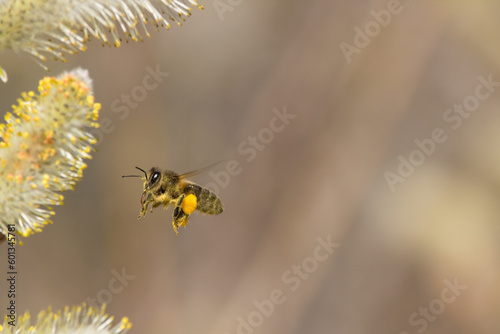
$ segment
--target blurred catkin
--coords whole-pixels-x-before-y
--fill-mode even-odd
[[[63,197],[59,192],[71,189],[82,176],[82,171],[86,166],[83,159],[90,159],[91,145],[97,141],[85,130],[90,127],[97,127],[99,104],[94,102],[91,81],[86,70],[77,69],[56,77],[46,77],[39,82],[38,93],[31,92],[23,93],[17,104],[13,106],[13,112],[5,115],[6,124],[0,124],[0,232],[6,235],[7,225],[14,225],[18,233],[24,236],[39,232],[44,225],[50,222],[50,218],[54,213],[51,206],[63,204]]]
[[[124,334],[133,326],[125,316],[118,324],[113,325],[114,318],[105,313],[105,305],[98,309],[84,305],[81,306],[65,307],[63,311],[59,311],[56,313],[52,312],[50,308],[39,313],[35,323],[31,323],[30,314],[27,312],[14,322],[8,323],[12,320],[7,316],[0,328],[1,333],[31,334],[74,333],[81,333],[92,334],[96,333],[117,334]]]
[[[195,0],[43,0],[0,0],[0,50],[10,50],[26,52],[34,57],[41,66],[47,69],[40,61],[45,61],[48,55],[56,60],[66,61],[66,55],[85,50],[85,43],[93,36],[102,41],[103,45],[112,45],[119,47],[122,42],[142,40],[143,33],[149,37],[147,22],[151,23],[156,31],[160,27],[170,28],[169,20],[179,25],[190,15],[191,9],[188,4],[202,8]],[[5,82],[6,73],[1,69],[0,75]]]

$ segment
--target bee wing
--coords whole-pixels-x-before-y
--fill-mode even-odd
[[[223,160],[203,168],[179,175],[180,180],[181,179],[184,179],[192,177],[201,173],[205,172],[215,166],[223,162],[225,160]]]

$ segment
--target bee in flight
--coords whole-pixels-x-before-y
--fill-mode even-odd
[[[152,204],[151,211],[162,203],[166,209],[170,203],[174,206],[173,217],[173,229],[178,236],[178,226],[186,226],[190,215],[196,210],[209,215],[217,215],[223,212],[223,205],[219,198],[212,192],[194,183],[185,180],[204,171],[210,167],[183,174],[178,174],[169,170],[161,171],[158,167],[153,167],[147,174],[142,168],[135,167],[144,173],[144,177],[137,175],[125,175],[121,177],[141,177],[144,181],[143,192],[140,202],[142,207],[138,218],[145,216],[149,205]]]

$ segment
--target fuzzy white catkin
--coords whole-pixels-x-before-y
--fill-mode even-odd
[[[97,122],[100,104],[94,102],[92,91],[92,83],[86,70],[77,69],[56,77],[46,77],[39,82],[38,93],[31,92],[23,93],[17,104],[13,106],[13,113],[7,113],[5,117],[6,124],[0,124],[0,232],[7,236],[8,225],[14,225],[16,232],[23,236],[28,236],[36,232],[40,232],[43,226],[50,222],[50,218],[54,213],[51,206],[63,204],[63,197],[60,192],[71,189],[82,176],[82,172],[86,165],[83,159],[91,159],[92,146],[96,141],[86,129],[99,126]]]
[[[10,318],[6,317],[3,324],[0,328],[1,333],[8,334],[51,334],[55,333],[68,334],[124,334],[133,326],[125,316],[119,323],[113,325],[113,317],[105,314],[105,304],[99,309],[87,306],[84,304],[80,306],[65,307],[64,310],[54,313],[50,309],[40,312],[37,317],[35,322],[31,321],[29,313],[27,312],[13,323],[9,323]]]
[[[0,50],[7,49],[26,52],[34,57],[41,66],[47,68],[41,63],[49,56],[57,60],[66,61],[66,55],[85,50],[85,43],[93,36],[102,41],[103,45],[113,45],[119,47],[122,42],[142,40],[144,34],[149,37],[148,26],[150,22],[156,31],[160,27],[170,28],[170,22],[174,22],[180,25],[191,12],[190,5],[202,8],[196,0],[0,0]]]

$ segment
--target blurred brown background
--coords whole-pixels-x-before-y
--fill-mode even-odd
[[[451,123],[444,118],[449,108],[473,99],[481,77],[500,81],[500,5],[493,1],[401,1],[385,27],[378,24],[372,12],[388,11],[392,1],[234,1],[220,0],[233,9],[219,16],[211,0],[207,0],[203,11],[196,10],[183,26],[155,32],[143,43],[124,44],[118,49],[90,43],[86,52],[69,58],[66,64],[47,61],[53,75],[80,66],[88,69],[94,81],[95,100],[102,103],[101,119],[109,119],[107,130],[75,191],[65,193],[65,205],[57,208],[54,223],[25,241],[18,251],[19,272],[18,295],[19,310],[35,314],[48,306],[58,309],[93,298],[108,302],[107,312],[118,318],[128,316],[133,324],[132,333],[292,333],[500,333],[500,209],[500,122],[498,86],[471,112]],[[176,236],[171,227],[172,210],[158,210],[137,221],[143,183],[138,179],[121,179],[121,175],[135,173],[134,165],[147,169],[153,166],[185,172],[225,159],[238,161],[242,171],[218,192],[227,210],[219,216],[192,215],[189,225]],[[33,90],[45,72],[26,56],[4,51],[1,64],[9,73],[9,82],[0,86],[1,110],[6,113],[22,91]],[[431,138],[434,129],[441,129],[446,136],[410,175],[390,189],[384,173],[397,173],[402,158],[418,157],[416,141]],[[250,162],[240,148],[250,148],[249,138],[270,127],[274,108],[295,116]],[[122,94],[137,93],[150,67],[170,73],[124,116]],[[342,42],[355,46],[357,30],[375,29],[349,63],[340,48]],[[314,258],[319,239],[328,240],[341,245],[322,262]],[[272,292],[282,292],[281,302],[268,317],[253,304],[271,298]],[[203,186],[215,180],[207,173],[193,179]],[[135,279],[116,281],[114,273],[123,271]],[[8,285],[1,279],[0,295],[5,304]],[[294,271],[294,265],[304,265],[311,273]],[[2,247],[2,267],[6,270],[6,249]],[[212,170],[217,173],[225,169],[225,162]]]

